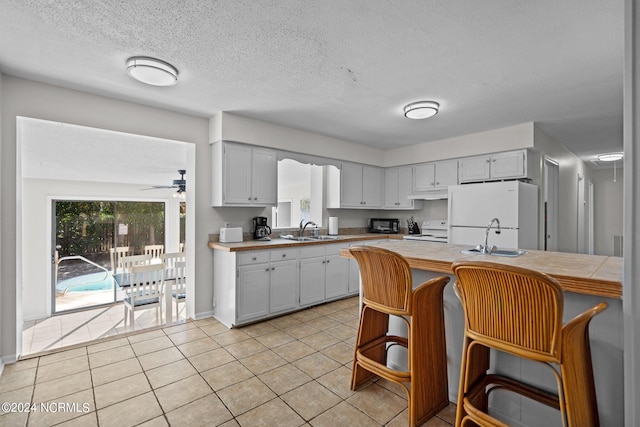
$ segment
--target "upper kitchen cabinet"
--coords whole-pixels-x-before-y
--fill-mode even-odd
[[[212,143],[212,203],[213,207],[228,206],[275,206],[277,201],[277,155],[275,150],[261,147],[223,141]]]
[[[519,150],[515,151],[465,158],[459,160],[459,173],[460,183],[509,179],[530,178],[529,173],[530,169],[529,165],[531,158],[528,154],[527,150]]]
[[[442,190],[447,189],[449,185],[454,185],[458,184],[458,160],[449,160],[445,161],[433,162],[413,166],[413,176],[412,195],[427,194],[435,190]]]
[[[347,208],[380,208],[382,204],[383,168],[353,163],[343,163],[340,175],[340,207]]]
[[[422,207],[422,202],[411,199],[409,197],[412,191],[413,169],[408,165],[407,167],[396,167],[384,169],[384,209],[418,209]]]

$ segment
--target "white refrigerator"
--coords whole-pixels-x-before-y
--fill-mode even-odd
[[[448,192],[449,243],[469,245],[473,247],[483,244],[487,227],[493,218],[499,218],[501,229],[501,234],[496,234],[496,225],[492,227],[488,237],[488,245],[504,249],[538,249],[538,186],[518,181],[504,181],[450,186]]]

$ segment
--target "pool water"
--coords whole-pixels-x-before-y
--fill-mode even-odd
[[[57,283],[56,288],[58,292],[78,292],[112,290],[114,285],[114,280],[110,273],[105,279],[105,272],[97,272],[63,280]],[[118,285],[117,290],[121,289]]]

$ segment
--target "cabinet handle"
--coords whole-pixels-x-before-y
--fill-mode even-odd
[[[268,268],[264,271],[268,272],[271,270]]]
[[[440,182],[436,182],[436,185],[440,185]]]
[[[492,159],[492,162],[496,162],[496,159]]]
[[[257,197],[254,197],[254,200],[257,200]]]
[[[434,184],[434,182],[431,182],[430,185],[433,186]]]
[[[327,264],[330,263],[330,260],[327,260],[326,262]]]
[[[486,163],[490,163],[490,160],[488,159],[487,158]]]
[[[322,263],[325,264],[326,262],[327,261],[323,260]]]
[[[249,197],[248,200],[251,201],[251,197]]]
[[[272,267],[271,269],[272,271],[275,270],[275,267]]]
[[[255,261],[257,260],[257,257],[253,257],[252,260]]]
[[[285,258],[287,255],[286,254],[282,254],[282,258]]]

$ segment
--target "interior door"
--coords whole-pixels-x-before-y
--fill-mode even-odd
[[[549,158],[545,158],[544,163],[544,221],[543,225],[544,229],[544,250],[551,251],[557,251],[558,245],[557,238],[558,216],[558,198],[559,176],[559,167],[558,163]]]

